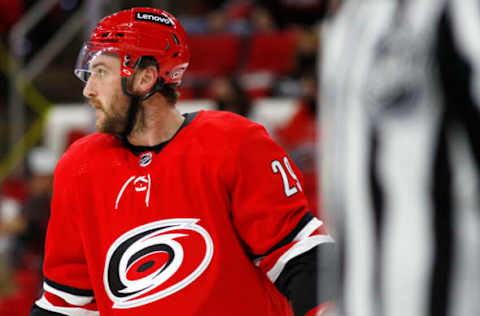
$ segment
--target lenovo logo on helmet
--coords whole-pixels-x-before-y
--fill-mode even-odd
[[[135,18],[136,20],[153,22],[169,26],[173,26],[174,22],[168,17],[164,15],[157,15],[152,13],[140,12],[136,12]]]

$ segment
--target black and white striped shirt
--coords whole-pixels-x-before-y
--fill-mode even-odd
[[[334,233],[341,250],[339,256],[341,287],[338,308],[338,315],[367,316],[480,316],[480,22],[480,0],[351,0],[345,2],[339,14],[323,28],[323,54],[321,80],[322,171],[325,208],[334,224]]]

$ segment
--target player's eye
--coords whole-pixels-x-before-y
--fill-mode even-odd
[[[100,68],[101,69],[96,70],[95,74],[96,72],[96,74],[99,78],[103,78],[105,76],[106,72],[104,69]]]

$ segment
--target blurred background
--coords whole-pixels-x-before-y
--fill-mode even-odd
[[[82,44],[101,18],[116,11],[134,6],[151,6],[167,10],[178,18],[188,33],[192,55],[190,65],[180,89],[181,96],[178,107],[182,113],[203,109],[215,109],[232,111],[264,124],[271,134],[288,152],[304,173],[305,189],[313,212],[320,215],[316,168],[317,118],[316,114],[318,107],[317,75],[319,68],[321,19],[336,8],[338,1],[314,0],[187,0],[183,1],[163,0],[142,1],[62,0],[0,0],[0,271],[0,315],[27,316],[32,303],[39,295],[42,283],[41,267],[44,237],[48,219],[52,184],[52,176],[56,162],[68,146],[77,139],[94,131],[94,117],[82,95],[83,84],[73,75],[73,67]]]

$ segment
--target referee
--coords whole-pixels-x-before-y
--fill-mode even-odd
[[[326,210],[341,250],[337,259],[341,284],[337,306],[338,315],[361,316],[480,316],[480,17],[480,0],[345,0],[337,15],[325,23],[322,34],[323,42],[321,81],[321,123],[323,143],[321,167]]]

